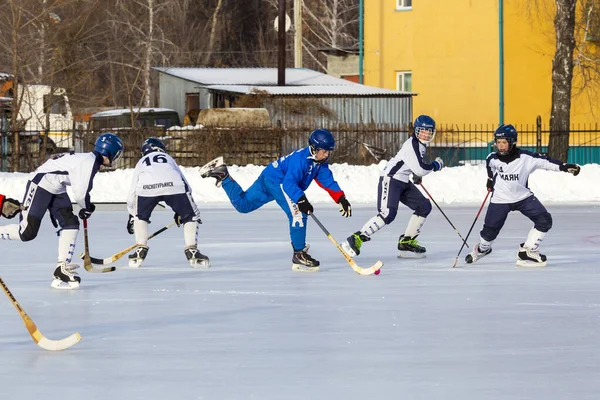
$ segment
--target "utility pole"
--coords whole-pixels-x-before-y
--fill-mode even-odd
[[[303,68],[302,51],[302,12],[303,0],[294,0],[294,22],[295,32],[294,38],[295,62],[294,64],[295,68]]]
[[[285,86],[285,78],[286,56],[286,0],[279,0],[278,21],[278,86]]]

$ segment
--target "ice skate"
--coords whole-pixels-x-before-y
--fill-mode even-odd
[[[292,268],[293,271],[310,272],[318,272],[320,263],[315,259],[310,256],[307,252],[309,248],[308,244],[303,250],[294,252],[292,260],[293,263]]]
[[[399,252],[398,257],[401,258],[422,258],[426,257],[426,248],[419,245],[415,235],[415,237],[407,237],[404,235],[399,236],[398,247]]]
[[[359,231],[357,231],[347,238],[345,242],[341,244],[342,248],[346,253],[352,257],[357,257],[360,253],[360,248],[362,247],[363,243],[371,240],[370,237],[363,234]]]
[[[184,251],[187,258],[192,268],[210,268],[210,261],[208,257],[200,252],[197,248],[198,247],[194,245],[186,247]]]
[[[468,264],[477,262],[478,260],[491,253],[493,248],[489,247],[486,251],[481,251],[478,244],[477,243],[474,247],[472,252],[468,254],[465,258],[465,262]]]
[[[547,265],[547,257],[539,252],[539,246],[532,249],[525,247],[523,242],[520,246],[519,251],[517,255],[517,266],[526,267],[543,267]]]
[[[134,251],[134,253],[130,254],[129,257],[129,267],[135,268],[139,268],[143,262],[146,257],[149,250],[149,247],[144,245],[139,245]]]
[[[227,167],[224,163],[222,155],[220,156],[201,167],[199,171],[202,178],[207,178],[211,177],[217,179],[215,184],[218,188],[222,185],[222,181],[228,177],[229,175]]]
[[[75,269],[79,268],[79,265],[75,264],[68,264],[64,261],[58,263],[53,275],[54,278],[51,284],[51,288],[62,290],[69,290],[78,289],[80,285],[81,279],[75,271]]]

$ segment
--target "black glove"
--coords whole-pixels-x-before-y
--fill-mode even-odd
[[[0,207],[1,209],[1,215],[6,218],[10,219],[15,217],[19,213],[22,211],[20,202],[14,199],[10,198],[4,198]]]
[[[338,202],[340,206],[340,212],[343,217],[350,217],[352,214],[351,205],[344,195],[342,196],[341,196]]]
[[[180,227],[181,225],[181,218],[176,212],[174,215],[174,220],[177,226]]]
[[[81,219],[89,219],[89,218],[95,210],[95,205],[91,203],[89,209],[84,208],[80,209],[78,214]]]
[[[492,178],[488,178],[486,184],[486,188],[487,186],[488,191],[492,191],[494,187],[494,180]]]
[[[127,232],[130,234],[134,234],[134,218],[130,213],[129,216],[127,224]]]
[[[422,182],[422,178],[423,177],[419,176],[413,174],[413,183],[416,185],[420,185]]]
[[[580,166],[576,164],[568,164],[564,163],[559,166],[560,171],[570,173],[576,176],[580,173]]]
[[[304,194],[297,202],[298,208],[301,212],[307,214],[307,215],[313,213],[314,209],[313,207],[308,200]]]

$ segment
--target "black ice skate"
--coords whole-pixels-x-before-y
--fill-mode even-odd
[[[479,244],[476,244],[474,247],[472,252],[468,254],[465,258],[465,262],[468,264],[476,262],[480,259],[489,254],[493,251],[492,250],[491,246],[488,250],[484,251],[480,251]]]
[[[399,252],[398,257],[401,258],[422,258],[426,257],[426,248],[420,245],[416,239],[416,236],[412,237],[408,237],[404,235],[399,236],[398,247]]]
[[[210,261],[208,257],[200,252],[195,245],[193,246],[186,247],[184,251],[187,258],[192,268],[210,268]]]
[[[215,184],[218,188],[222,185],[222,181],[228,177],[229,175],[226,164],[224,164],[223,157],[218,157],[203,166],[199,171],[202,178],[207,178],[211,177],[217,179]]]
[[[149,250],[149,247],[144,245],[139,245],[134,251],[134,253],[130,254],[129,257],[129,266],[135,268],[136,268],[140,267],[146,257]]]
[[[342,247],[345,252],[352,257],[357,257],[360,253],[360,248],[362,247],[363,243],[371,240],[371,238],[363,234],[359,230],[347,238],[345,242],[341,244]]]
[[[80,285],[81,279],[75,271],[75,269],[79,268],[79,265],[75,264],[68,264],[64,261],[58,263],[53,275],[54,278],[51,284],[51,287],[56,289],[63,290],[69,290],[78,289]]]
[[[525,247],[523,242],[520,246],[519,251],[517,255],[517,260],[516,265],[524,267],[543,267],[547,265],[547,257],[539,252],[539,247],[532,249]]]
[[[307,253],[309,246],[307,245],[303,250],[299,251],[295,251],[292,260],[293,264],[291,269],[295,271],[308,272],[315,272],[319,271],[320,262],[312,257]]]

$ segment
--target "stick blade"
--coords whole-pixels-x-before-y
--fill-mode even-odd
[[[379,260],[375,264],[370,267],[366,268],[356,267],[358,268],[354,270],[359,274],[365,276],[374,274],[378,274],[378,271],[384,266],[383,262]]]
[[[66,338],[59,340],[53,340],[49,339],[44,336],[38,331],[40,337],[37,340],[35,336],[33,341],[36,341],[37,345],[43,349],[49,351],[61,351],[69,348],[73,346],[78,343],[81,339],[81,335],[77,332],[73,334]]]

